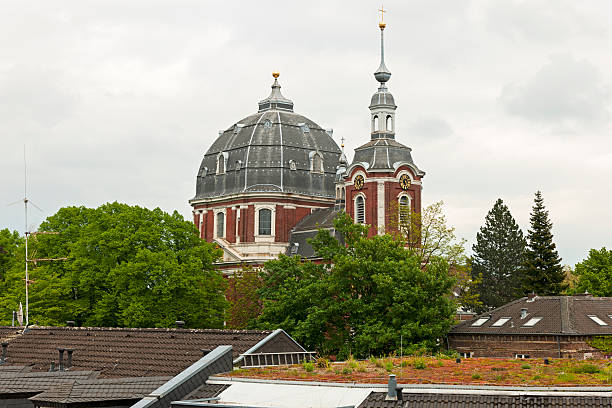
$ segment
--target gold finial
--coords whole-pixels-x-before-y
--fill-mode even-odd
[[[275,79],[279,77],[280,73],[278,71],[274,71],[272,74],[272,75]]]
[[[344,148],[344,143],[345,139],[343,136],[341,139],[341,146],[343,150]]]
[[[384,13],[388,11],[386,10],[385,10],[383,5],[381,3],[381,9],[377,10],[381,12],[381,20],[379,24],[379,26],[382,30],[383,29],[386,27],[386,23],[384,21]]]

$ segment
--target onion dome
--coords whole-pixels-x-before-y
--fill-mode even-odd
[[[278,73],[273,73],[274,81],[270,96],[259,102],[258,112],[238,121],[227,129],[221,132],[204,156],[197,175],[196,196],[190,202],[216,197],[221,197],[245,193],[289,193],[331,199],[335,197],[334,179],[341,152],[338,146],[327,131],[310,119],[293,112],[293,102],[282,95],[278,81]]]

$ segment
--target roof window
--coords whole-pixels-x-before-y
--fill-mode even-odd
[[[474,322],[473,322],[471,326],[478,327],[482,326],[482,325],[490,319],[490,317],[483,317],[478,319]]]
[[[593,315],[587,315],[588,317],[596,323],[601,326],[607,326],[608,324],[598,317],[599,316]]]
[[[310,132],[309,125],[306,123],[300,123],[299,125],[303,133],[308,133]]]
[[[500,327],[504,325],[506,323],[512,319],[509,317],[502,317],[492,324],[491,327]]]
[[[531,327],[535,326],[538,322],[542,320],[542,317],[533,317],[524,324],[523,327]]]

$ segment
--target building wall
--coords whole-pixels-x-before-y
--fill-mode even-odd
[[[528,355],[532,358],[574,358],[578,359],[589,358],[603,358],[607,357],[601,351],[590,346],[587,342],[590,336],[567,336],[545,335],[520,335],[462,334],[449,334],[448,339],[450,349],[465,353],[473,352],[473,357],[490,357],[513,358],[518,354]]]

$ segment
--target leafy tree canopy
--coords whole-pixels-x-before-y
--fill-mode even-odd
[[[17,231],[12,232],[7,229],[2,229],[0,232],[0,289],[1,289],[8,271],[14,265],[18,258],[19,247],[23,244],[24,241]]]
[[[535,195],[534,204],[530,218],[531,227],[527,237],[528,243],[525,255],[525,260],[523,266],[523,290],[524,294],[533,293],[540,295],[557,295],[564,291],[566,287],[565,281],[565,274],[561,265],[561,259],[558,255],[553,239],[552,228],[552,223],[549,219],[549,213],[545,209],[542,196],[539,190]]]
[[[153,210],[116,203],[109,203],[94,209],[82,207],[65,207],[47,219],[39,228],[44,231],[58,232],[58,235],[37,235],[30,239],[30,259],[67,257],[66,261],[40,262],[32,267],[30,278],[35,282],[30,285],[30,323],[62,325],[68,320],[76,320],[78,324],[90,326],[131,327],[168,327],[178,320],[185,320],[189,327],[222,327],[225,304],[223,277],[212,265],[221,255],[220,250],[199,238],[196,227],[176,212],[168,214],[157,208]],[[6,292],[0,299],[0,323],[7,324],[12,313],[24,299],[22,256],[19,266],[13,266],[6,276]]]
[[[526,241],[521,230],[508,209],[501,199],[498,199],[485,218],[485,223],[477,234],[476,242],[473,246],[472,271],[472,276],[480,281],[475,287],[483,304],[482,308],[477,309],[478,312],[501,306],[521,296],[521,270],[524,259]]]
[[[612,296],[612,250],[607,250],[604,246],[601,250],[591,249],[587,258],[575,266],[575,274],[579,278],[576,287],[576,292],[588,292],[596,296],[604,296],[608,297]]]
[[[406,249],[404,240],[386,235],[367,237],[368,227],[354,223],[348,215],[341,213],[333,223],[346,245],[342,244],[326,230],[321,230],[311,243],[317,254],[324,258],[325,263],[319,264],[301,261],[298,257],[281,256],[277,259],[266,263],[261,275],[264,283],[260,293],[264,303],[263,314],[253,323],[260,328],[283,327],[307,347],[325,354],[337,355],[342,358],[351,354],[362,357],[372,354],[385,354],[399,349],[401,340],[405,344],[424,343],[432,348],[452,325],[455,308],[450,292],[455,280],[450,276],[448,263],[440,257],[432,257],[425,268],[421,268],[421,258],[410,249]]]

